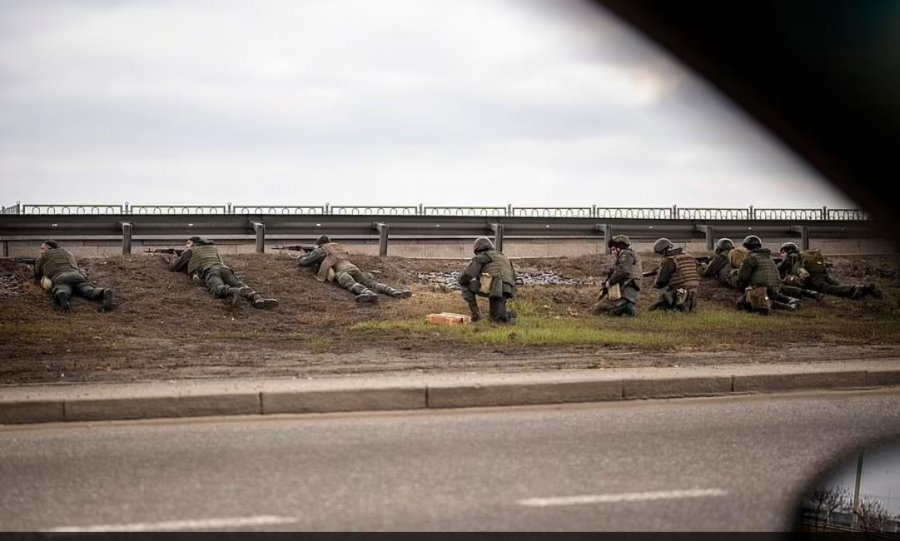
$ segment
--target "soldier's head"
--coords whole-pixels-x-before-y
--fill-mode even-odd
[[[58,241],[48,239],[42,242],[40,249],[41,253],[47,253],[49,250],[58,248],[59,246]]]
[[[786,242],[781,245],[780,249],[780,253],[788,254],[794,253],[799,251],[798,246],[793,242]]]
[[[494,245],[491,240],[486,237],[480,237],[475,240],[473,247],[473,252],[477,254],[484,251],[492,250],[494,249]]]
[[[617,252],[626,249],[630,247],[631,243],[630,239],[625,235],[620,234],[612,237],[607,243],[609,248]]]
[[[331,242],[330,237],[326,234],[321,234],[316,240],[316,246],[320,246],[326,244],[330,244]]]
[[[653,244],[653,251],[659,255],[666,255],[673,248],[673,244],[669,239],[665,238],[660,238]]]
[[[186,242],[186,246],[189,248],[195,245],[210,245],[215,243],[208,239],[206,239],[200,236],[191,236]]]
[[[758,249],[762,247],[762,242],[759,236],[753,235],[749,235],[744,238],[742,243],[744,247],[751,251]]]
[[[715,249],[718,253],[726,250],[730,250],[734,248],[734,244],[732,240],[728,238],[719,238],[715,245]]]

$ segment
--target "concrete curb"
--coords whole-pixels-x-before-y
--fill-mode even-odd
[[[515,374],[457,374],[340,378],[316,380],[227,380],[150,382],[143,384],[72,384],[10,387],[0,388],[0,425],[217,416],[379,411],[531,405],[729,395],[821,389],[851,389],[900,386],[900,358],[875,361],[845,361],[815,365],[796,365],[730,366],[698,368],[627,369]]]

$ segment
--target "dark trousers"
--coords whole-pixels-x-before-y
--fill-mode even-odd
[[[57,276],[53,283],[53,287],[52,292],[55,297],[60,294],[71,296],[73,292],[89,300],[96,300],[101,298],[105,288],[95,287],[93,283],[87,280],[85,276],[78,272],[65,272]]]
[[[239,279],[236,276],[231,269],[223,268],[213,268],[207,270],[204,274],[203,279],[206,286],[210,293],[217,297],[226,297],[232,287],[239,288],[246,288],[241,291],[242,296],[248,298],[252,298],[256,293]]]
[[[504,323],[509,321],[509,315],[507,309],[507,297],[491,298],[486,294],[476,292],[480,287],[480,282],[474,279],[469,285],[461,287],[462,297],[467,303],[471,311],[474,312],[478,310],[477,300],[477,296],[485,297],[489,297],[489,316],[491,321]],[[476,288],[474,292],[472,288]]]

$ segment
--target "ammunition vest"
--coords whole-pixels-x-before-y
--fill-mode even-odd
[[[512,266],[507,256],[495,250],[489,250],[483,253],[490,258],[490,262],[484,265],[482,272],[489,273],[494,280],[498,279],[507,284],[514,286],[515,282]]]
[[[811,274],[822,273],[826,273],[827,271],[823,256],[819,249],[813,249],[809,250],[801,251],[801,261],[802,267],[806,269]]]
[[[762,249],[758,251],[755,250],[746,256],[756,261],[757,265],[750,277],[748,285],[753,286],[758,286],[762,285],[778,289],[782,282],[776,266],[771,256],[771,252],[767,249]]]
[[[227,268],[219,256],[217,249],[214,245],[194,245],[191,249],[191,256],[188,262],[187,269],[187,274],[192,275],[197,274],[202,275],[207,269],[216,267]]]
[[[349,254],[344,250],[342,246],[337,243],[330,243],[319,246],[326,251],[326,256],[320,264],[317,274],[316,279],[321,282],[325,282],[328,278],[328,271],[334,269],[335,273],[339,272],[349,261]]]
[[[698,287],[700,282],[696,262],[693,257],[684,253],[669,257],[675,262],[675,271],[669,281],[668,286],[671,288],[679,288],[694,289]]]
[[[69,252],[61,248],[50,249],[46,254],[41,254],[42,262],[42,274],[55,282],[57,276],[65,272],[75,271],[80,273],[74,256]]]

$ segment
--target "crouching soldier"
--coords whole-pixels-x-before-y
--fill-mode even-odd
[[[592,312],[614,316],[636,316],[638,313],[636,305],[640,297],[640,285],[642,273],[641,259],[631,248],[630,239],[625,235],[615,235],[608,242],[608,246],[611,250],[614,260],[607,277],[602,286],[599,300],[592,308]]]
[[[648,309],[652,311],[662,309],[689,312],[694,311],[697,306],[697,291],[700,282],[697,263],[694,257],[683,252],[683,248],[675,248],[670,240],[666,238],[660,238],[654,243],[653,251],[664,258],[660,264],[654,287],[663,290],[660,299]]]
[[[780,293],[781,280],[770,250],[762,247],[762,240],[757,235],[749,235],[743,240],[743,245],[748,251],[747,255],[743,260],[739,269],[737,279],[738,289],[744,292],[735,304],[737,308],[764,315],[768,315],[773,307],[788,310],[796,310],[799,305],[799,300]]]
[[[87,279],[85,275],[78,267],[74,256],[66,250],[59,247],[58,241],[50,240],[45,240],[40,247],[41,255],[36,258],[34,266],[34,280],[52,292],[55,308],[62,311],[70,311],[70,298],[73,292],[87,299],[101,301],[101,310],[108,311],[113,307],[113,291],[108,288],[97,287]]]
[[[516,273],[512,264],[508,257],[496,250],[492,242],[487,237],[479,237],[474,243],[473,250],[475,254],[458,279],[463,298],[469,307],[473,323],[484,318],[477,302],[477,296],[488,297],[490,321],[502,323],[516,323],[516,313],[507,310],[507,300],[516,297]]]
[[[273,298],[264,298],[240,280],[229,267],[224,264],[213,241],[197,236],[192,236],[186,242],[186,249],[176,258],[170,258],[170,270],[176,272],[185,271],[191,278],[202,282],[211,294],[219,298],[230,298],[232,305],[237,305],[241,298],[246,299],[254,308],[275,308],[279,302]]]

